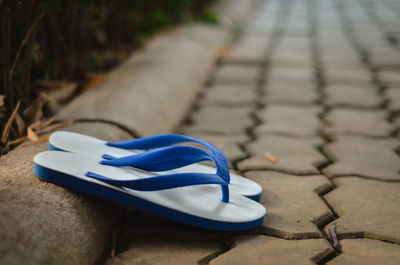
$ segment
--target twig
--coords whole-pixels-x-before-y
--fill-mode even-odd
[[[19,106],[20,108],[21,101],[19,100],[9,119],[6,124],[3,131],[1,139],[1,141],[4,145],[7,142],[10,130],[12,126],[14,120],[18,112]]]
[[[332,247],[338,252],[342,251],[341,250],[341,246],[339,241],[337,237],[336,230],[336,221],[334,221],[329,228],[328,232],[329,232],[330,237],[332,241]]]
[[[14,58],[14,60],[9,72],[9,79],[11,79],[17,63],[21,54],[22,50],[29,38],[31,34],[36,26],[44,16],[45,15],[47,11],[44,11],[36,20],[31,26],[28,30],[23,40],[20,45],[16,54]]]
[[[272,155],[268,152],[266,152],[265,154],[264,152],[264,157],[272,163],[275,164],[277,161],[277,159]]]

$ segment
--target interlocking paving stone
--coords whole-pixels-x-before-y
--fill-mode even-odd
[[[370,86],[371,84],[371,78],[370,74],[367,70],[345,69],[329,69],[324,72],[327,84],[342,85],[361,85]]]
[[[267,212],[262,225],[268,230],[275,235],[286,238],[301,238],[322,237],[322,236],[317,226],[322,222],[333,218],[333,214],[318,194],[331,188],[330,182],[323,176],[304,176],[300,177],[278,172],[262,171],[247,172],[246,176],[260,184],[263,188],[260,203],[264,205],[267,210]]]
[[[249,59],[258,60],[264,56],[266,52],[267,46],[270,41],[270,38],[262,36],[247,36],[245,35],[238,40],[233,46],[228,53],[228,57],[233,58]]]
[[[329,86],[325,87],[326,95],[325,103],[330,106],[340,106],[363,107],[378,107],[382,102],[381,98],[378,95],[376,90],[368,87],[356,86]]]
[[[214,135],[197,133],[189,134],[189,135],[197,138],[202,139],[211,143],[218,147],[227,156],[228,160],[233,161],[245,157],[246,155],[243,150],[238,145],[248,141],[248,137],[241,135]]]
[[[105,265],[126,265],[163,264],[180,265],[193,264],[197,265],[199,260],[220,250],[217,242],[210,241],[200,242],[188,242],[176,241],[160,238],[138,238],[132,242],[128,250],[119,254],[114,258],[108,259],[105,263]]]
[[[396,155],[395,148],[399,146],[399,141],[393,138],[381,139],[373,139],[361,137],[341,135],[333,142],[325,146],[324,150],[335,162],[324,169],[323,172],[330,176],[354,175],[385,180],[400,180],[400,176],[399,172],[400,168],[400,157]]]
[[[389,100],[389,109],[393,111],[400,111],[400,89],[398,88],[390,88],[385,91],[386,98]]]
[[[379,74],[380,79],[386,86],[391,87],[399,87],[400,85],[400,71],[398,70],[396,71],[380,71]],[[398,62],[399,62],[400,65],[400,59]]]
[[[368,180],[355,177],[343,177],[332,180],[338,188],[325,195],[325,199],[337,213],[340,218],[336,220],[337,224],[336,231],[339,237],[354,236],[361,235],[370,238],[395,242],[400,244],[400,231],[399,227],[400,223],[400,183],[392,183],[373,180]],[[329,226],[330,225],[326,225],[326,230]]]
[[[318,93],[314,86],[302,86],[290,85],[280,86],[276,85],[272,86],[268,85],[264,89],[266,93],[265,100],[268,102],[296,103],[303,104],[308,104],[313,103],[318,100]]]
[[[254,108],[248,107],[227,108],[221,107],[211,106],[207,106],[202,108],[198,111],[193,114],[192,117],[194,124],[187,126],[184,130],[186,133],[197,132],[224,133],[229,134],[244,134],[247,127],[252,126],[254,122],[251,120],[250,114]]]
[[[399,113],[393,118],[392,122],[395,127],[397,127],[397,129],[400,129],[400,115]]]
[[[138,212],[133,211],[125,214],[124,222],[121,226],[122,235],[118,243],[122,247],[127,245],[139,238],[148,238],[159,237],[171,240],[188,242],[201,241],[209,241],[216,240],[220,237],[222,232],[219,232],[187,225],[169,220],[160,216],[144,212]]]
[[[372,54],[371,62],[380,69],[395,70],[399,70],[400,68],[400,56],[398,52],[394,52],[396,53],[391,52],[387,54],[380,52],[378,53]]]
[[[328,125],[325,129],[325,132],[332,134],[358,134],[374,136],[388,136],[393,131],[393,127],[387,120],[387,113],[382,110],[364,110],[339,108],[335,108],[328,113],[325,118]]]
[[[263,69],[255,65],[230,64],[223,64],[216,68],[213,79],[213,84],[252,84],[256,85],[258,83],[261,76],[261,70]]]
[[[238,164],[239,169],[243,170],[258,169],[270,169],[284,171],[288,173],[299,174],[314,174],[319,172],[317,168],[318,165],[327,161],[321,153],[317,151],[317,146],[322,144],[323,142],[320,138],[316,137],[304,139],[296,138],[286,136],[268,135],[261,136],[255,141],[246,147],[251,156],[251,157],[240,162]],[[264,157],[266,151],[276,158],[276,163],[273,163]]]
[[[267,84],[270,86],[284,86],[288,85],[307,86],[314,86],[316,81],[315,82],[314,72],[312,68],[292,67],[272,67],[269,72],[267,76]]]
[[[279,133],[292,135],[305,136],[309,136],[316,135],[318,130],[320,127],[320,121],[318,117],[318,113],[322,110],[316,106],[306,107],[302,107],[279,105],[271,105],[266,107],[266,109],[258,113],[258,117],[263,121],[263,124],[256,129],[257,134],[270,133]]]
[[[239,265],[246,264],[253,265],[264,264],[285,265],[289,264],[306,265],[311,265],[315,264],[314,259],[322,253],[326,254],[331,253],[332,255],[333,251],[326,240],[322,239],[294,240],[288,240],[282,239],[259,235],[255,236],[247,236],[239,237],[235,239],[236,246],[232,249],[212,260],[211,259],[210,265]]]
[[[311,68],[313,63],[310,55],[306,53],[293,52],[285,52],[282,51],[278,52],[273,55],[272,64],[275,68],[275,66],[292,67],[299,67]]]
[[[396,265],[400,264],[400,246],[395,244],[388,243],[375,240],[365,239],[346,239],[340,241],[342,248],[342,252],[340,255],[325,264],[332,265],[374,265],[379,264],[392,265]]]
[[[211,87],[206,93],[201,103],[203,105],[227,105],[232,106],[245,105],[249,105],[254,104],[257,100],[256,87],[252,85],[236,85],[232,84],[230,85],[216,85]]]

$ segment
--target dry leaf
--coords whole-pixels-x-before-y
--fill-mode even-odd
[[[0,95],[0,109],[4,107],[4,103],[5,95]]]
[[[50,132],[61,128],[64,127],[71,125],[76,121],[74,120],[68,120],[66,121],[52,125],[42,129],[39,133],[41,134],[44,133]]]
[[[82,89],[84,91],[90,90],[91,89],[101,82],[107,77],[109,73],[103,73],[98,75],[86,84]]]
[[[7,142],[10,131],[14,120],[17,114],[21,104],[21,100],[20,102],[19,100],[11,115],[4,128],[1,139],[0,141],[5,144]]]
[[[274,164],[278,161],[277,160],[274,156],[267,152],[265,154],[264,152],[264,157],[272,163]]]
[[[18,132],[19,137],[21,137],[25,135],[26,127],[25,123],[21,116],[17,113],[16,117],[16,121]]]
[[[224,46],[220,48],[217,53],[217,57],[226,57],[230,55],[231,53],[231,48],[227,46]]]
[[[41,116],[42,118],[43,113],[42,109],[44,104],[44,99],[42,95],[32,102],[30,106],[27,107],[24,111],[23,115],[25,123],[29,126],[30,125],[36,121],[40,120]]]
[[[9,142],[6,144],[10,146],[11,145],[18,144],[27,140],[29,140],[28,137],[24,136],[22,137],[21,137],[17,139],[9,141]]]
[[[27,130],[27,136],[31,141],[36,142],[38,139],[39,141],[39,138],[37,134],[35,133],[31,127],[28,127]]]
[[[28,142],[21,145],[23,147],[29,146],[32,145],[39,143],[44,142],[49,140],[50,135],[45,135],[47,136],[44,136],[33,142]]]
[[[49,118],[41,123],[40,128],[41,126],[41,129],[48,127],[50,124],[54,122],[55,118],[54,116],[50,118]]]

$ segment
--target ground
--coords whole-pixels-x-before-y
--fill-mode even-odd
[[[105,264],[309,264],[400,264],[400,161],[399,154],[400,98],[400,2],[393,0],[264,0],[260,0],[252,15],[243,27],[239,35],[216,61],[215,67],[186,122],[181,128],[181,132],[208,140],[221,148],[230,160],[232,170],[260,183],[264,189],[260,201],[268,211],[262,225],[254,229],[238,233],[209,231],[186,226],[145,213],[135,211],[127,212],[122,219],[122,228],[118,240],[116,257],[106,260]]]

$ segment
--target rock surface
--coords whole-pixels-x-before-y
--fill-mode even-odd
[[[400,263],[400,246],[395,244],[387,243],[375,240],[363,239],[351,239],[341,240],[343,253],[334,259],[325,264],[332,265],[372,265],[379,264],[396,265]]]
[[[333,219],[333,214],[318,194],[330,189],[331,185],[327,179],[323,176],[302,176],[300,177],[282,173],[265,171],[253,171],[246,173],[246,176],[260,184],[263,188],[263,192],[261,196],[260,202],[267,210],[267,214],[264,219],[262,226],[270,233],[277,236],[290,239],[307,238],[317,238],[322,236],[317,226],[328,220]]]
[[[269,264],[284,265],[288,264],[309,265],[315,264],[314,260],[318,260],[318,256],[333,252],[326,240],[322,239],[296,240],[288,240],[258,235],[260,236],[252,236],[240,237],[235,240],[236,246],[229,251],[219,256],[215,259],[211,261],[210,265],[224,265],[226,264],[235,265],[250,264],[248,265],[265,264]]]
[[[362,235],[371,238],[382,240],[386,240],[400,244],[400,231],[398,228],[400,224],[400,197],[399,193],[400,187],[400,183],[387,183],[379,181],[361,179],[353,177],[342,177],[334,180],[334,184],[338,187],[324,197],[338,214],[337,227],[336,231],[340,237]]]
[[[238,163],[238,167],[242,170],[263,169],[268,169],[277,170],[289,173],[298,174],[314,174],[319,172],[316,166],[327,161],[321,153],[317,151],[317,146],[323,143],[317,136],[310,139],[305,139],[295,138],[288,136],[269,135],[259,137],[257,140],[247,145],[247,149],[250,155],[250,157]],[[266,152],[270,154],[276,159],[276,162],[271,161],[265,157]]]

